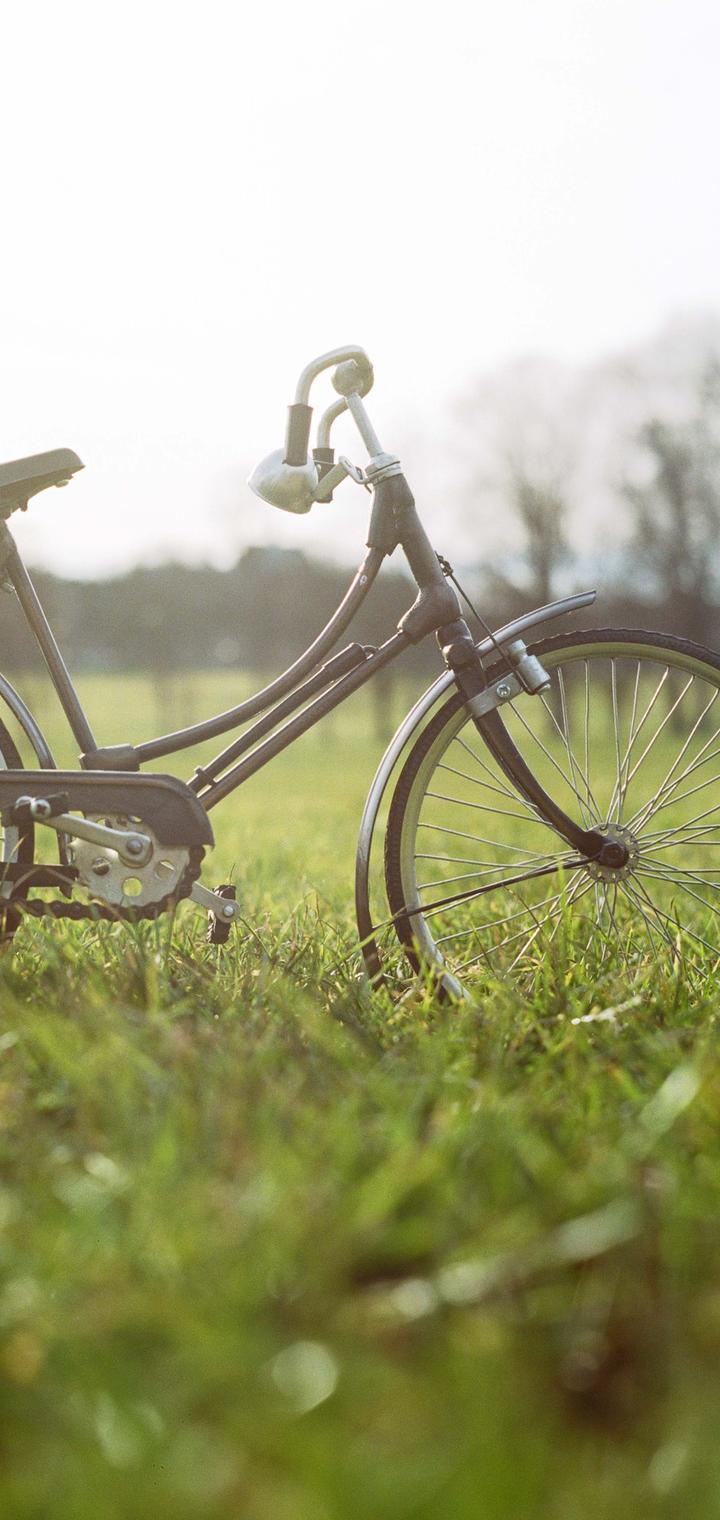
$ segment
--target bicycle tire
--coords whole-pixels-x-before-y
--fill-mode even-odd
[[[390,806],[385,841],[385,885],[394,927],[413,972],[430,975],[440,993],[455,997],[482,995],[489,979],[510,977],[529,990],[558,970],[564,978],[611,984],[619,975],[623,991],[648,975],[685,973],[706,981],[720,954],[720,774],[708,777],[703,768],[720,755],[720,657],[702,646],[667,634],[631,629],[600,629],[550,636],[531,647],[550,673],[551,691],[540,697],[521,694],[499,710],[527,763],[532,760],[546,790],[585,827],[613,825],[629,852],[628,864],[615,877],[579,858],[499,770],[457,692],[449,698],[418,737],[399,775]],[[486,824],[479,833],[458,826],[468,816]],[[422,848],[432,836],[441,835],[442,853]],[[487,673],[496,680],[506,667],[499,661]],[[689,816],[696,799],[705,821]],[[581,746],[575,741],[579,722],[583,730]],[[488,839],[487,819],[497,833]],[[651,788],[642,802],[642,784]]]

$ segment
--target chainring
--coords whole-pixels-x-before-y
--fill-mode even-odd
[[[126,815],[85,815],[91,820],[119,830],[134,828],[147,836],[151,844],[150,856],[146,863],[129,865],[121,859],[117,851],[109,847],[99,847],[91,842],[71,837],[67,845],[68,861],[78,870],[78,885],[83,887],[95,898],[116,909],[137,911],[152,907],[169,897],[175,898],[188,868],[191,853],[188,847],[162,845],[152,830],[140,819],[129,819]]]

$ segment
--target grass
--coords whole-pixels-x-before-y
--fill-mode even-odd
[[[480,1011],[437,1005],[421,987],[396,1003],[368,992],[352,954],[351,847],[378,748],[373,715],[359,702],[247,785],[216,813],[218,860],[206,880],[237,876],[246,928],[223,953],[205,945],[201,917],[185,907],[175,921],[135,927],[26,924],[0,970],[0,1513],[35,1520],[185,1520],[465,1520],[720,1516],[717,1422],[720,1411],[720,1099],[715,988],[699,1003],[678,980],[628,1000],[619,978],[611,1017],[579,974],[555,974],[528,1001],[492,984]],[[181,718],[155,712],[147,683],[86,681],[87,702],[105,740],[136,737]],[[189,698],[208,707],[233,699],[218,683],[193,678]]]

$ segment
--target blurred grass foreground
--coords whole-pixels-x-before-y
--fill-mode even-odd
[[[175,920],[135,927],[26,923],[0,969],[0,1375],[0,1514],[13,1520],[442,1520],[577,1520],[720,1516],[720,1103],[715,989],[690,1010],[683,986],[602,1007],[569,969],[529,1004],[492,985],[480,1013],[436,1005],[420,989],[396,1003],[368,993],[353,953],[352,854],[359,813],[383,741],[379,713],[361,698],[250,782],[212,816],[219,844],[208,882],[235,875],[243,905],[243,928],[224,953],[205,945],[202,917],[186,906]],[[235,700],[229,677],[180,676],[159,695],[148,683],[120,676],[81,683],[102,740],[135,739]],[[45,696],[38,707],[60,760],[73,761]],[[398,719],[411,693],[395,692]]]

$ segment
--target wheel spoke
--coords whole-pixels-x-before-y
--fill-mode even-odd
[[[523,823],[527,821],[524,814],[494,807],[484,803],[475,802],[428,790],[426,797],[447,802],[458,806],[465,807],[492,814],[520,819]]]
[[[720,832],[720,822],[712,824],[704,824],[703,828],[696,827],[719,810],[720,804],[716,804],[693,817],[672,828],[646,833],[641,837],[645,843],[650,843],[653,849],[664,847],[666,841],[673,839],[683,833],[687,841],[711,832]]]
[[[633,880],[639,890],[651,905],[655,913],[667,923],[672,925],[678,932],[686,934],[696,940],[712,953],[717,958],[719,953],[718,948],[712,945],[687,924],[681,924],[657,905],[649,896],[636,876]]]
[[[509,789],[483,780],[444,762],[439,762],[437,769],[446,771],[459,777],[478,787],[482,788],[499,796],[519,803],[526,811],[521,815],[525,820],[528,816],[534,820],[548,827],[547,822],[535,807],[518,793],[514,793]]]
[[[657,873],[666,876],[668,880],[681,876],[686,876],[708,886],[720,888],[720,882],[705,881],[706,876],[720,876],[720,867],[692,868],[677,866],[667,862],[657,860],[651,856],[643,855],[641,862],[641,870],[649,866],[655,868]]]
[[[550,918],[558,920],[558,925],[569,905],[567,896],[559,905],[556,911],[537,924],[535,928],[517,953],[511,964],[507,969],[509,975],[521,959],[532,946],[540,935],[543,929]],[[577,900],[591,890],[589,883],[578,895]]]
[[[672,797],[676,786],[669,786],[674,772],[686,753],[698,729],[717,699],[719,693],[717,689],[712,695],[691,729],[682,747],[653,796],[635,815],[633,822],[636,828],[641,828],[646,820],[667,805]]]
[[[634,740],[634,728],[638,701],[641,667],[639,659],[636,663],[636,670],[633,691],[633,695],[628,734],[628,744],[618,768],[618,779],[608,807],[608,818],[613,817],[613,810],[617,802],[617,819],[621,818],[628,784],[629,762],[630,751]]]
[[[456,856],[451,856],[417,851],[414,860],[436,860],[442,863],[490,866],[497,870],[518,869],[524,862],[510,862],[506,865],[485,860],[480,860]]]
[[[554,904],[561,900],[563,892],[558,892],[544,899],[540,903],[533,905],[532,911],[526,903],[513,913],[499,919],[494,918],[481,924],[470,925],[462,929],[437,937],[436,942],[439,945],[477,932],[495,930],[526,916],[531,911],[537,912],[544,906]],[[582,874],[579,868],[568,881],[567,885],[568,889]],[[509,942],[504,939],[503,944]],[[517,895],[514,891],[511,895]]]
[[[558,868],[555,864],[546,866],[511,877],[499,883],[492,883],[473,889],[456,893],[428,903],[408,902],[388,922],[402,918],[420,917],[424,919],[428,919],[452,906],[494,893],[500,889],[509,890],[518,885],[557,873]],[[574,866],[584,865],[583,861],[574,860],[568,863]],[[380,923],[376,928],[384,927]]]
[[[510,704],[516,717],[529,736],[535,743],[574,794],[578,802],[582,815],[582,811],[585,805],[585,801],[572,780],[528,722],[523,713],[518,710],[514,702]],[[541,696],[541,703],[545,711],[548,712],[555,726],[562,737],[562,732],[554,715],[548,707],[546,699]]]
[[[465,970],[503,949],[526,935],[524,928],[511,936],[507,936],[495,946],[484,947],[480,952],[461,964],[456,968],[458,972]],[[541,923],[535,926],[532,937],[534,939],[546,923],[553,920],[561,915],[563,911],[562,900],[563,894],[558,892],[553,899],[548,899],[547,902],[555,902],[559,906],[547,913]],[[526,906],[521,910],[523,915],[527,915],[528,910]],[[508,971],[513,968],[509,966]]]
[[[643,844],[653,850],[662,851],[673,849],[681,849],[687,845],[692,845],[694,850],[703,849],[710,849],[716,851],[720,848],[720,844],[717,837],[707,838],[708,834],[716,836],[718,831],[716,826],[707,825],[684,836],[667,839],[666,835],[656,840],[644,840]]]
[[[650,927],[651,922],[648,914],[643,906],[640,893],[626,880],[623,884],[623,889],[625,893],[635,904],[642,916],[647,926],[649,937],[651,932]],[[660,920],[655,926],[655,932],[662,936],[675,955],[675,946],[663,924]],[[657,916],[655,906],[650,897],[644,893],[647,904]]]
[[[517,872],[525,866],[533,869],[543,863],[556,865],[559,870],[570,857],[569,855],[548,854],[544,856],[529,857],[524,860],[502,863],[486,861],[482,863],[483,869],[440,878],[430,881],[417,883],[416,891],[435,889],[440,885],[444,886],[459,880],[474,879],[503,872],[512,871]],[[501,877],[497,886],[502,888],[503,882]],[[444,857],[456,864],[456,859]],[[418,855],[414,859],[426,858]]]
[[[606,903],[609,915],[626,969],[630,973],[631,969],[625,941],[625,936],[620,931],[615,914],[618,892],[617,884],[613,884],[613,893],[612,902],[610,902],[607,887],[606,888]]]
[[[616,796],[620,798],[622,780],[618,703],[616,662],[614,657],[611,661],[611,701],[613,720],[614,743],[616,767],[616,781],[608,811],[608,818],[612,817],[612,812]],[[621,813],[620,807],[616,818],[620,821]]]
[[[589,736],[590,709],[589,675],[588,658],[583,661],[584,667],[584,717],[583,721],[584,743],[584,770],[586,775],[590,775]]]
[[[599,820],[600,812],[592,792],[587,771],[583,771],[573,752],[570,740],[569,712],[562,668],[558,667],[557,675],[563,721],[562,726],[560,726],[545,697],[541,697],[542,704],[549,714],[563,741],[571,771],[573,780],[572,784],[579,801],[584,822],[589,825]],[[581,778],[586,794],[586,800],[581,800],[581,796],[577,783],[577,776]]]
[[[664,873],[645,869],[641,874],[657,881],[663,881],[673,888],[685,892],[702,906],[706,913],[711,913],[720,920],[720,909],[702,897],[687,884],[687,880],[679,876],[670,878]]]
[[[464,838],[473,842],[520,854],[527,853],[527,846],[518,846],[476,835],[442,825],[434,824],[420,820],[417,827],[431,831],[438,832],[455,837]],[[543,852],[529,852],[540,858]]]
[[[684,792],[678,794],[672,793],[668,794],[667,800],[662,800],[659,804],[647,818],[636,821],[634,825],[635,830],[643,827],[645,822],[649,821],[651,817],[656,817],[663,811],[669,807],[678,805],[712,785],[720,784],[720,774],[716,774]]]
[[[536,811],[531,804],[524,799],[521,795],[508,786],[503,785],[499,778],[462,737],[456,735],[453,742],[457,743],[476,763],[484,773],[490,777],[495,789],[506,796],[509,800],[522,802],[533,816],[537,816]]]
[[[666,666],[652,694],[634,731],[632,731],[632,726],[624,761],[625,777],[624,792],[626,792],[634,771],[630,773],[630,758],[635,745],[660,696],[662,690],[669,676],[669,667]]]
[[[636,761],[627,778],[627,788],[629,786],[643,763],[654,747],[658,740],[694,683],[695,677],[691,675],[679,695],[671,705],[664,717],[652,735],[641,754]]]
[[[697,753],[693,759],[678,776],[674,778],[667,792],[661,799],[664,803],[672,800],[676,789],[696,771],[706,764],[720,756],[720,746],[714,749],[710,748],[720,737],[720,729],[718,727]],[[636,820],[632,819],[631,824]]]
[[[571,887],[569,883],[566,895],[566,907],[574,906],[579,899],[587,895],[595,883],[589,883],[585,872],[577,872],[575,879],[575,884]],[[559,915],[553,929],[548,937],[548,944],[553,942],[560,926],[562,921],[562,915]]]

